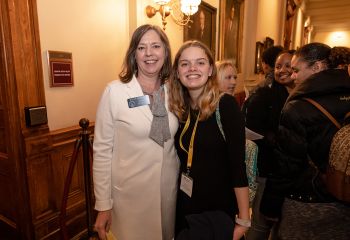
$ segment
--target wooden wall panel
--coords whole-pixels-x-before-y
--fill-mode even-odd
[[[8,158],[8,154],[2,152],[0,155],[0,185],[1,193],[2,197],[0,197],[0,227],[1,239],[10,240],[20,239],[19,232],[19,228],[16,208],[18,188],[14,186],[13,177],[13,172],[11,166],[11,159]]]
[[[7,153],[6,140],[7,138],[5,124],[5,113],[3,105],[0,105],[0,152],[3,153]]]
[[[26,138],[26,143],[28,156],[27,165],[28,183],[29,187],[32,216],[32,220],[34,225],[36,239],[60,239],[59,218],[64,185],[74,149],[76,141],[79,137],[80,128],[79,126],[63,129],[39,136]],[[83,163],[82,152],[80,148],[71,183],[68,198],[66,212],[67,210],[67,226],[70,236],[75,236],[84,233],[86,226],[84,179]],[[43,145],[48,153],[39,152],[39,150]]]
[[[45,94],[43,82],[39,31],[36,0],[0,0],[0,7],[0,159],[0,190],[7,193],[0,196],[0,239],[51,239],[61,239],[60,232],[59,219],[63,187],[74,146],[74,142],[79,135],[80,127],[76,126],[69,128],[51,132],[47,125],[35,127],[29,127],[25,126],[24,108],[32,106],[45,105]],[[69,194],[67,210],[67,223],[69,234],[73,239],[77,239],[86,230],[86,222],[83,167],[82,155],[80,155],[75,169]]]
[[[27,162],[27,170],[29,190],[30,196],[30,200],[33,204],[31,205],[32,215],[33,221],[37,221],[57,211],[58,207],[52,199],[51,195],[56,195],[55,186],[52,185],[55,183],[54,179],[56,176],[52,164],[51,160],[49,155],[40,155],[36,157],[30,158]]]
[[[0,128],[0,135],[5,141],[0,142],[0,151],[8,156],[2,163],[0,167],[3,172],[8,173],[4,177],[4,183],[8,182],[9,194],[3,194],[1,198],[5,200],[1,204],[10,203],[14,213],[1,211],[5,219],[12,219],[16,226],[15,233],[11,234],[11,223],[0,219],[1,231],[2,237],[7,236],[12,236],[7,239],[34,239],[34,232],[31,217],[31,205],[29,194],[26,164],[26,158],[24,142],[24,137],[28,136],[32,137],[49,131],[48,126],[40,127],[40,131],[36,129],[27,129],[25,125],[24,116],[24,107],[36,105],[45,104],[45,100],[42,73],[40,42],[36,11],[37,9],[35,0],[1,0],[0,5],[0,83],[1,113],[3,128]],[[12,197],[10,193],[14,193]]]
[[[6,198],[0,198],[0,221],[7,223],[15,232],[17,228],[17,226],[15,216],[16,216],[16,212],[12,205],[15,200],[15,196],[12,187],[11,181],[9,181],[9,177],[2,173],[0,173],[0,187],[2,195],[6,194]]]
[[[37,8],[35,0],[6,0],[8,3],[8,9],[11,35],[12,37],[12,49],[15,54],[14,61],[14,66],[16,74],[16,83],[19,93],[17,96],[20,108],[22,109],[27,106],[32,106],[45,105],[44,86],[43,79],[39,31],[37,23]],[[21,124],[22,128],[25,128],[24,111],[22,110],[20,113]]]

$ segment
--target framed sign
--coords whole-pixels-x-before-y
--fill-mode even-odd
[[[241,72],[241,55],[243,32],[244,0],[224,0],[220,2],[220,27],[219,38],[220,42],[219,47],[220,47],[219,58],[221,60],[226,59],[230,59],[234,61],[239,72]]]
[[[48,63],[49,71],[50,83],[50,87],[54,87],[73,86],[73,76],[72,57],[72,53],[68,52],[56,51],[49,51],[51,50],[47,51]]]
[[[184,26],[184,41],[191,40],[198,40],[206,44],[211,50],[214,57],[215,57],[216,37],[216,23],[217,9],[206,3],[202,1],[196,13],[190,17],[191,21],[188,25]]]

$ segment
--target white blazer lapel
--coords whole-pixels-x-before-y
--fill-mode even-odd
[[[168,112],[169,112],[168,105],[168,84],[165,83],[164,86],[165,100],[165,106]]]

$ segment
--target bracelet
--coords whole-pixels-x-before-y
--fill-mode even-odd
[[[244,227],[250,228],[251,226],[251,220],[247,219],[244,219],[238,218],[236,215],[235,219],[235,223]]]

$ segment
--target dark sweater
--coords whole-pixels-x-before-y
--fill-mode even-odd
[[[280,115],[282,109],[288,96],[288,91],[285,87],[273,80],[272,84],[263,86],[259,88],[248,98],[244,104],[243,109],[245,115],[246,127],[264,136],[264,138],[259,140],[255,140],[255,142],[258,146],[258,158],[257,160],[259,176],[266,177],[270,174],[274,166],[273,161],[273,150],[276,143],[276,136],[278,131],[278,127]]]

